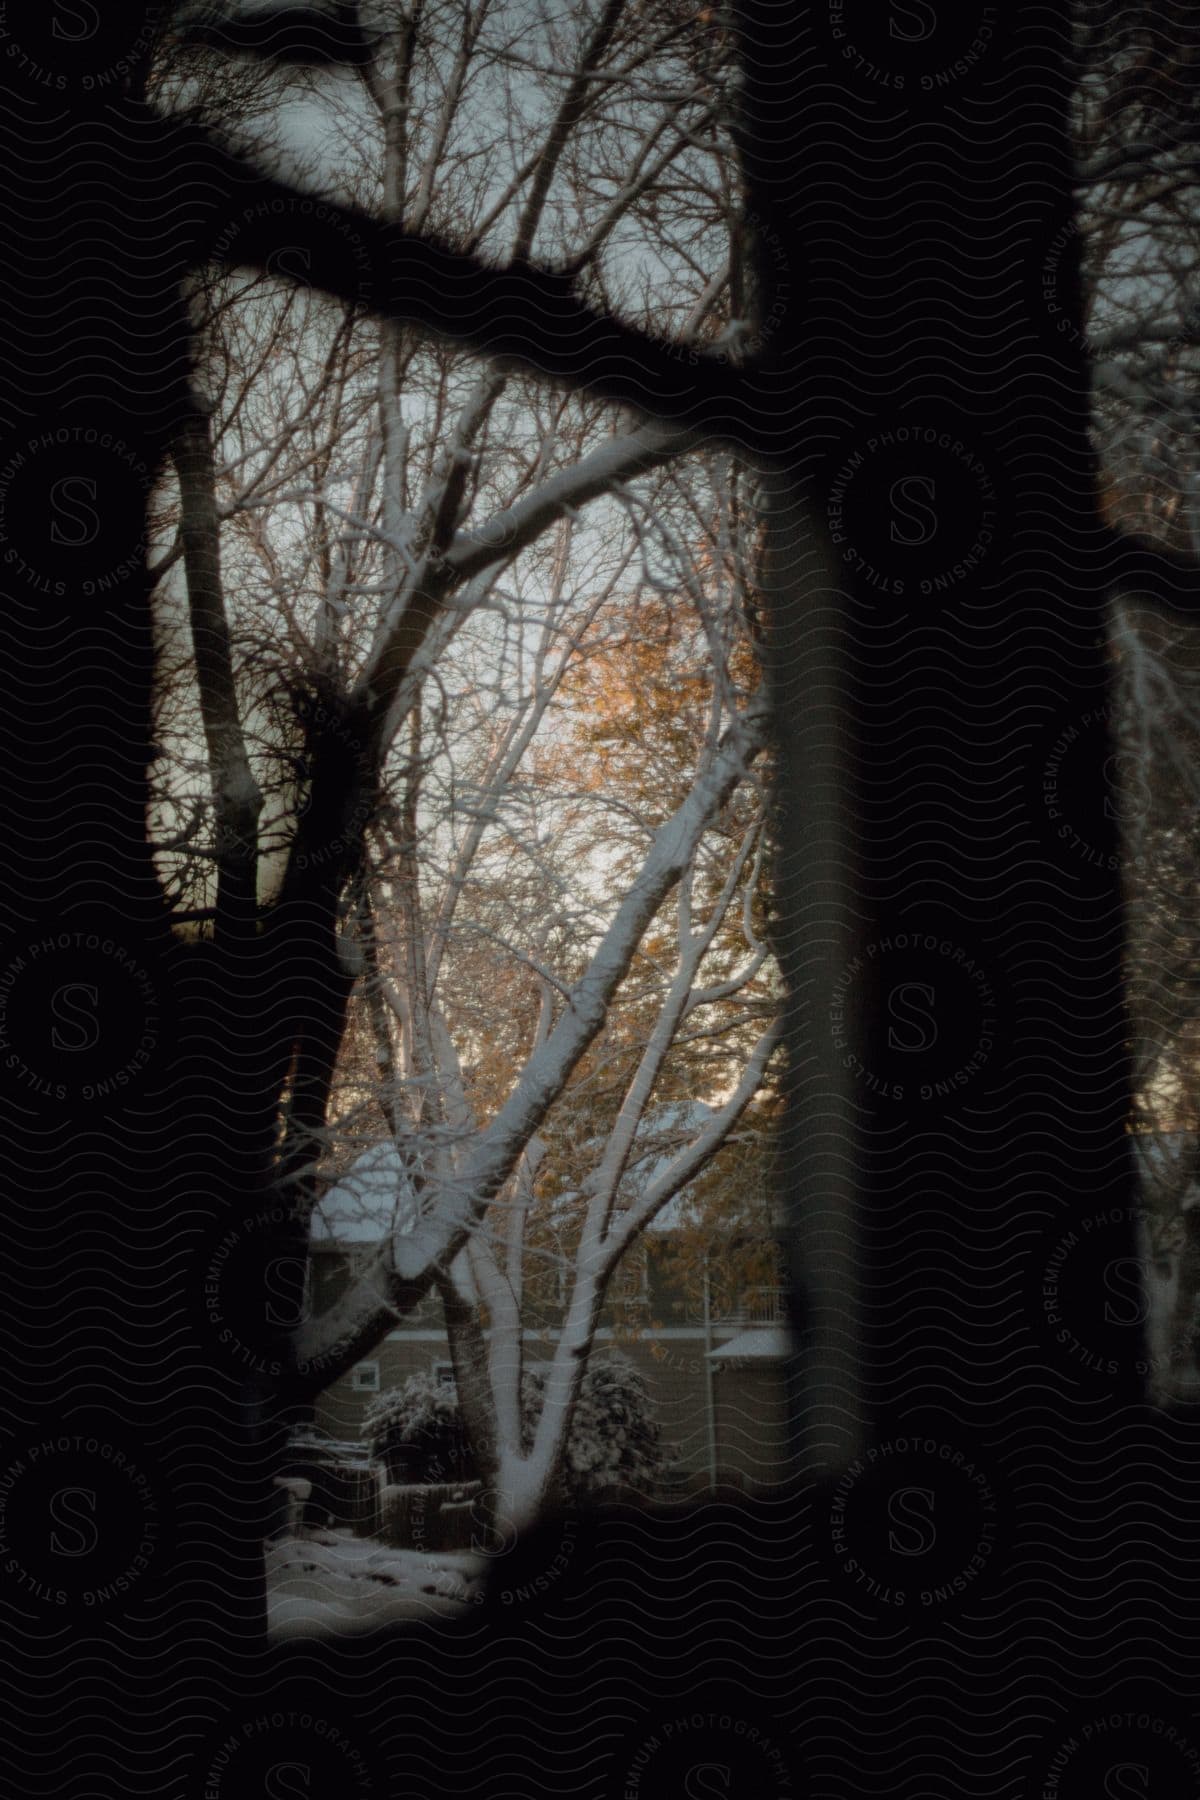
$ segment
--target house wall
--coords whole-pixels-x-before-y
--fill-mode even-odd
[[[664,1439],[688,1485],[708,1485],[715,1470],[719,1480],[744,1485],[779,1479],[784,1475],[781,1446],[786,1442],[786,1393],[779,1365],[720,1368],[713,1375],[711,1400],[705,1354],[707,1337],[694,1307],[664,1284],[652,1260],[641,1298],[607,1311],[596,1342],[620,1348],[643,1374]],[[427,1300],[365,1360],[379,1363],[379,1392],[398,1385],[415,1372],[430,1372],[450,1361],[449,1343],[442,1328],[441,1305],[435,1294]],[[315,1406],[315,1423],[337,1439],[360,1438],[363,1415],[375,1392],[355,1388],[353,1369],[320,1393]],[[312,1301],[319,1311],[330,1303],[349,1279],[343,1256],[328,1252],[314,1256]],[[542,1330],[526,1333],[525,1353],[529,1366],[552,1355],[557,1328],[550,1313]],[[744,1329],[744,1320],[713,1325],[710,1342],[717,1349]]]
[[[633,1340],[606,1329],[598,1334],[597,1342],[618,1346],[644,1375],[665,1444],[671,1446],[681,1467],[690,1475],[706,1476],[709,1466],[707,1400],[704,1357],[705,1343],[702,1330],[686,1336],[671,1334]],[[449,1343],[442,1332],[417,1328],[396,1331],[378,1346],[369,1360],[379,1362],[379,1390],[395,1387],[416,1371],[433,1373],[438,1365],[450,1362]],[[323,1391],[316,1402],[315,1423],[339,1440],[360,1438],[362,1418],[374,1392],[355,1389],[352,1370]],[[527,1341],[525,1352],[529,1367],[552,1354],[553,1342]]]
[[[734,1366],[719,1368],[715,1380],[717,1437],[722,1478],[748,1488],[771,1485],[789,1478],[789,1439],[788,1396],[778,1363],[766,1366]]]

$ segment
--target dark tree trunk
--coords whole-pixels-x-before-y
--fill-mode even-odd
[[[165,1745],[193,1760],[177,1791],[199,1791],[206,1742],[228,1709],[251,1705],[261,1691],[264,1600],[262,1537],[277,1519],[272,1473],[281,1434],[274,1371],[286,1312],[267,1310],[294,1263],[295,1247],[270,1183],[276,1101],[286,1067],[278,1005],[245,928],[246,904],[230,860],[230,916],[243,927],[213,949],[171,934],[147,838],[147,770],[153,755],[154,650],[145,559],[145,498],[171,447],[189,443],[188,336],[179,290],[190,243],[215,204],[212,185],[185,134],[158,122],[129,94],[122,68],[140,56],[138,8],[76,39],[56,12],[5,34],[8,134],[0,419],[3,435],[5,636],[0,697],[4,723],[4,1052],[0,1059],[9,1213],[2,1308],[8,1346],[5,1599],[12,1604],[8,1641],[22,1644],[10,1749],[16,1790],[27,1789],[67,1735],[81,1793],[107,1777],[126,1794],[164,1792]],[[38,1698],[47,1706],[52,1736],[33,1723]]]

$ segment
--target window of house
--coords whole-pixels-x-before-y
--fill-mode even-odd
[[[352,1388],[357,1391],[378,1392],[380,1385],[380,1366],[378,1361],[367,1361],[354,1366],[351,1376]]]
[[[623,1258],[616,1272],[614,1287],[614,1296],[618,1302],[627,1305],[649,1303],[648,1260],[645,1243],[634,1243]]]

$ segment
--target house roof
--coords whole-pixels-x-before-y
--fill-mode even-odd
[[[378,1242],[389,1230],[412,1231],[417,1219],[416,1202],[398,1151],[391,1139],[372,1144],[356,1158],[339,1182],[329,1189],[313,1211],[311,1235],[314,1242]]]
[[[371,1145],[357,1157],[339,1181],[327,1191],[313,1212],[311,1236],[314,1243],[375,1243],[391,1231],[409,1232],[414,1228],[419,1210],[395,1143],[387,1138]],[[700,1100],[664,1104],[644,1121],[635,1141],[632,1165],[622,1185],[632,1202],[665,1169],[680,1149],[700,1131],[714,1109]],[[649,1228],[656,1233],[669,1232],[685,1222],[691,1202],[691,1187],[686,1187],[668,1202]],[[561,1195],[555,1210],[565,1214],[579,1197],[577,1191]],[[600,1152],[602,1144],[582,1147]]]
[[[1151,1187],[1164,1187],[1169,1193],[1191,1185],[1197,1142],[1197,1134],[1184,1130],[1131,1133],[1135,1167],[1140,1181]]]
[[[641,1122],[620,1190],[619,1204],[632,1206],[667,1169],[676,1156],[696,1138],[717,1108],[697,1098],[665,1103]],[[695,1177],[666,1203],[646,1228],[649,1235],[662,1235],[675,1231],[692,1221],[696,1197]],[[558,1196],[554,1209],[556,1215],[567,1215],[580,1198],[579,1190],[570,1189]],[[581,1148],[601,1155],[604,1140],[597,1139]]]

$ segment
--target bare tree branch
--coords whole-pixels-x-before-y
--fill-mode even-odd
[[[789,456],[798,425],[794,406],[765,373],[732,368],[723,354],[697,351],[624,325],[576,299],[562,276],[521,265],[500,268],[395,225],[264,176],[250,164],[210,142],[204,146],[204,160],[216,191],[254,223],[254,260],[266,264],[273,252],[304,240],[309,281],[349,306],[363,301],[360,274],[330,236],[305,232],[305,211],[324,205],[335,211],[348,237],[359,244],[373,273],[365,303],[378,317],[407,323],[439,337],[487,352],[498,363],[520,367],[565,386],[580,389],[764,458]],[[195,255],[232,263],[244,262],[248,252],[242,237],[220,230],[225,214],[214,202],[210,229],[197,235]]]

